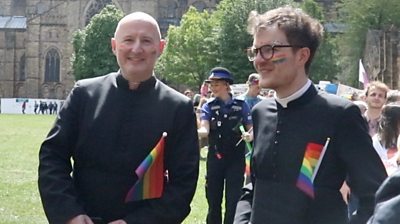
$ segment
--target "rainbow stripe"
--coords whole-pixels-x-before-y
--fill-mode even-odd
[[[251,172],[250,168],[251,152],[249,152],[246,154],[245,161],[245,174],[248,176],[250,176],[250,170]]]
[[[146,157],[135,171],[135,172],[138,177],[138,179],[133,187],[131,188],[126,196],[125,201],[126,202],[136,201],[148,199],[160,198],[162,195],[164,187],[164,153],[165,137],[168,135],[164,132],[161,138],[157,144],[152,150],[148,156]]]
[[[274,54],[272,58],[271,59],[272,62],[275,63],[282,63],[282,62],[286,61],[286,56],[287,58],[286,54],[282,53],[278,54]]]
[[[313,183],[316,175],[327,147],[329,143],[329,137],[324,146],[319,144],[313,143],[308,143],[306,148],[305,153],[299,175],[297,181],[296,186],[307,195],[313,198],[315,197],[314,192],[314,188]]]

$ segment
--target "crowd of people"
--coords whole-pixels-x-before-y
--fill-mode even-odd
[[[34,113],[37,114],[57,114],[58,110],[58,106],[59,107],[57,102],[51,102],[39,101],[39,104],[36,100],[34,103]]]
[[[237,96],[231,93],[234,74],[226,67],[213,67],[198,94],[189,89],[182,94],[162,83],[154,74],[154,67],[163,50],[165,42],[161,37],[159,26],[154,18],[143,12],[131,13],[120,20],[110,43],[120,69],[104,76],[78,81],[59,112],[54,125],[41,146],[39,154],[39,190],[45,213],[50,223],[85,224],[107,223],[112,224],[181,223],[190,212],[199,174],[199,147],[207,145],[205,188],[208,211],[204,221],[209,224],[258,224],[262,223],[275,224],[394,224],[400,220],[399,155],[400,106],[396,97],[388,96],[389,89],[382,82],[372,82],[357,103],[317,89],[309,78],[309,69],[323,35],[323,28],[320,22],[306,14],[301,9],[285,6],[260,14],[254,11],[249,14],[248,29],[253,38],[252,47],[247,50],[248,59],[252,62],[257,73],[250,74],[246,83],[248,88],[246,92]],[[250,155],[250,172],[245,182],[246,155]],[[273,90],[268,97],[260,97],[261,88]],[[394,102],[387,104],[389,98],[394,98]],[[203,138],[207,140],[199,145]]]

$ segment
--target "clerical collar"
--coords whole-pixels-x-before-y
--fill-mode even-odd
[[[124,78],[120,72],[119,72],[117,76],[117,85],[123,89],[125,89],[131,91],[143,91],[154,88],[156,81],[156,79],[154,75],[152,76],[148,79],[139,83],[137,83],[138,85],[136,89],[131,89],[129,83],[129,81]]]
[[[299,98],[300,97],[306,92],[311,85],[312,84],[311,80],[308,79],[305,85],[297,91],[291,95],[287,97],[283,98],[278,98],[277,94],[275,93],[274,95],[275,99],[283,108],[287,108],[288,103]]]

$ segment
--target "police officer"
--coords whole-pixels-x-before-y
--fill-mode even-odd
[[[252,123],[249,106],[242,100],[233,98],[230,92],[230,85],[234,83],[231,72],[225,68],[221,67],[216,67],[211,70],[209,78],[206,81],[210,86],[214,98],[212,98],[205,103],[201,109],[200,126],[198,132],[200,137],[208,137],[209,141],[209,148],[207,157],[206,190],[206,196],[209,208],[207,218],[207,224],[218,224],[222,223],[221,208],[222,199],[225,185],[225,213],[224,224],[232,224],[237,203],[241,193],[241,188],[243,185],[245,162],[245,145],[241,138],[247,141],[251,141],[252,137],[251,133],[246,132],[242,135],[239,128],[242,124],[248,131],[252,127]]]

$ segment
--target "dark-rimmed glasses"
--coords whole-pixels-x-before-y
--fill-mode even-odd
[[[247,49],[247,56],[249,61],[254,61],[258,53],[260,53],[262,58],[265,60],[269,60],[272,58],[273,58],[275,51],[276,48],[286,48],[284,47],[302,48],[302,46],[296,45],[272,45],[266,44],[268,45],[264,45],[258,48],[251,47]]]

